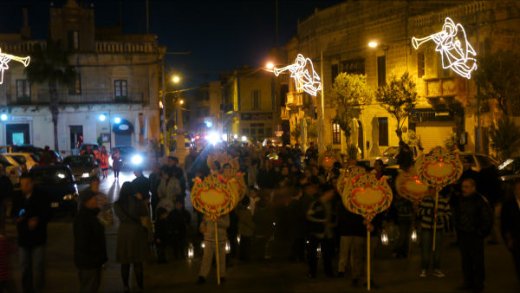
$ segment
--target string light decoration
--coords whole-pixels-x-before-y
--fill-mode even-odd
[[[26,68],[29,65],[30,61],[30,56],[25,57],[21,57],[13,55],[2,53],[0,48],[0,84],[3,84],[4,72],[9,69],[9,67],[8,63],[12,60],[22,63]]]
[[[313,96],[316,96],[318,91],[322,90],[321,78],[315,70],[311,59],[305,57],[301,54],[298,54],[293,64],[283,67],[279,68],[273,67],[272,72],[277,76],[286,71],[288,71],[292,74],[290,75],[295,81],[297,91],[303,91]]]
[[[463,27],[460,23],[455,23],[451,18],[446,17],[444,24],[440,32],[421,38],[412,37],[412,46],[417,49],[423,44],[429,41],[433,41],[436,45],[435,50],[441,54],[443,69],[450,69],[459,75],[468,79],[471,79],[471,73],[477,69],[477,62],[476,57],[477,53],[469,42],[465,31]]]

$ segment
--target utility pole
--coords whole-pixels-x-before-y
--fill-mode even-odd
[[[146,15],[146,34],[149,34],[150,30],[148,29],[150,28],[149,21],[149,0],[145,0],[145,4],[146,8],[145,7],[146,13],[145,11]]]
[[[325,128],[324,121],[324,91],[325,87],[324,78],[324,61],[323,50],[320,50],[320,72],[321,84],[322,88],[320,92],[320,106],[318,134],[318,149],[320,153],[325,151],[324,132]]]

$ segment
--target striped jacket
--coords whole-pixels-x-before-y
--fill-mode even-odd
[[[419,216],[421,228],[426,229],[433,229],[434,223],[434,217],[435,201],[434,197],[428,197],[423,200],[419,206]],[[439,196],[438,204],[437,217],[437,229],[443,229],[448,226],[450,222],[451,212],[449,202],[449,198],[444,196]]]

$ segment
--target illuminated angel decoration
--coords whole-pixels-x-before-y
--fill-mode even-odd
[[[455,24],[451,18],[447,17],[443,26],[442,31],[423,38],[412,38],[412,44],[415,49],[418,49],[422,44],[431,40],[437,45],[435,50],[441,54],[443,69],[450,69],[459,75],[470,80],[472,71],[476,70],[477,68],[476,52],[469,42],[465,31],[463,27],[460,23]]]
[[[321,80],[319,76],[315,70],[312,62],[310,58],[305,58],[302,54],[298,54],[293,64],[284,67],[278,68],[274,68],[273,71],[276,76],[278,76],[283,72],[288,71],[291,73],[291,77],[295,80],[297,91],[303,91],[313,96],[316,96],[318,91],[322,90]]]
[[[30,62],[30,58],[29,56],[25,57],[20,57],[8,54],[6,54],[2,53],[0,48],[0,84],[3,84],[4,72],[9,69],[9,67],[8,63],[12,60],[22,63],[26,68],[28,66]]]

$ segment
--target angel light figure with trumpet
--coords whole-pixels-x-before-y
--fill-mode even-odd
[[[295,80],[296,86],[297,91],[303,91],[313,96],[316,96],[318,91],[322,90],[321,80],[319,76],[315,70],[312,62],[310,58],[305,58],[302,54],[298,54],[296,58],[294,63],[284,67],[278,68],[274,67],[272,72],[277,76],[286,71],[288,71],[292,74],[290,76]]]
[[[443,31],[421,38],[412,37],[412,46],[416,49],[423,44],[429,41],[433,41],[436,45],[435,50],[441,54],[442,63],[443,69],[450,69],[459,75],[470,80],[472,71],[476,70],[477,68],[476,52],[469,42],[465,31],[463,27],[460,23],[455,24],[451,18],[446,17],[442,30]]]
[[[20,57],[8,54],[2,53],[0,48],[0,84],[3,84],[4,72],[9,69],[9,67],[8,63],[12,60],[22,63],[26,68],[28,66],[30,62],[30,58],[29,56],[25,57]]]

